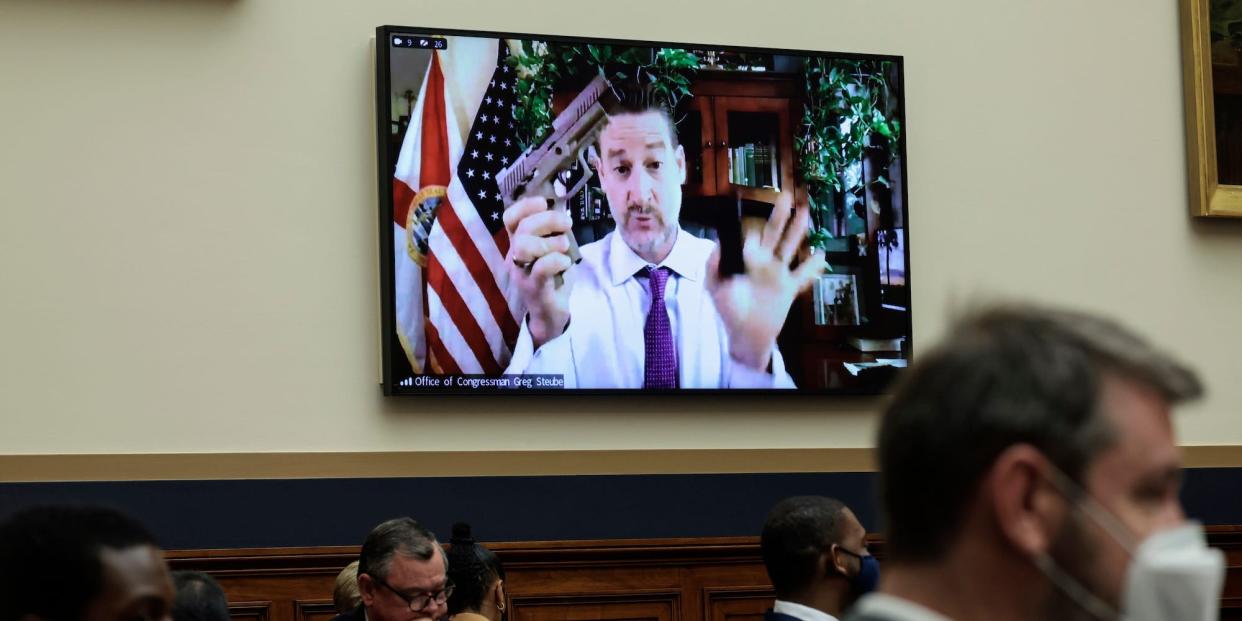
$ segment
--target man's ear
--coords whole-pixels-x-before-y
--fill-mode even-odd
[[[364,573],[359,575],[357,580],[360,594],[363,603],[367,606],[372,606],[376,596],[375,592],[376,588],[376,584],[369,574]]]
[[[1027,443],[1009,447],[999,455],[986,476],[981,489],[986,495],[986,502],[990,505],[1000,533],[1011,545],[1026,555],[1033,556],[1047,552],[1062,524],[1067,509],[1065,499],[1046,479],[1045,472],[1052,466],[1042,452]]]
[[[839,544],[832,544],[826,552],[828,558],[828,562],[826,567],[828,575],[835,574],[841,576],[846,576],[850,575],[849,567],[846,567],[844,557],[848,555],[838,554],[837,552],[840,547]]]
[[[679,143],[675,150],[675,159],[679,173],[679,184],[684,185],[687,179],[687,169],[686,158],[683,146]]]

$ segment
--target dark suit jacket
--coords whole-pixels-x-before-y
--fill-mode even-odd
[[[803,620],[787,614],[775,612],[774,610],[768,609],[764,615],[764,621],[803,621]]]
[[[890,617],[884,617],[872,615],[864,615],[855,613],[855,614],[847,614],[843,621],[901,621]]]
[[[365,621],[365,615],[364,606],[360,604],[357,608],[349,612],[340,614],[332,618],[332,621]]]

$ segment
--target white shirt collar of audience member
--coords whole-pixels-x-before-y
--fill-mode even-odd
[[[773,608],[773,612],[794,617],[802,621],[839,621],[836,617],[821,610],[793,602],[781,600],[776,600]]]

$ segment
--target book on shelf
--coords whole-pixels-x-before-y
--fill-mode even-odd
[[[760,144],[755,146],[756,177],[757,175],[756,184],[762,187],[770,187],[779,190],[779,176],[776,163],[773,157],[772,145],[768,144]]]
[[[742,147],[745,161],[745,185],[753,187],[758,185],[756,174],[755,155],[755,144],[748,143]]]
[[[773,146],[769,144],[746,143],[748,144],[730,148],[727,152],[729,159],[729,178],[731,183],[743,186],[761,188],[772,188],[779,191],[779,167],[773,155]]]
[[[874,338],[850,337],[846,340],[850,345],[863,352],[900,351],[905,336],[893,338]]]

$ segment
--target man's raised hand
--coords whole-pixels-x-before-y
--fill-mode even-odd
[[[757,370],[767,370],[779,334],[795,298],[810,287],[827,267],[822,252],[814,252],[794,270],[790,265],[809,232],[809,209],[803,200],[792,212],[788,200],[777,204],[762,230],[754,229],[746,232],[743,247],[744,273],[724,279],[719,278],[720,247],[716,248],[707,263],[707,287],[729,335],[731,356],[740,363]]]

